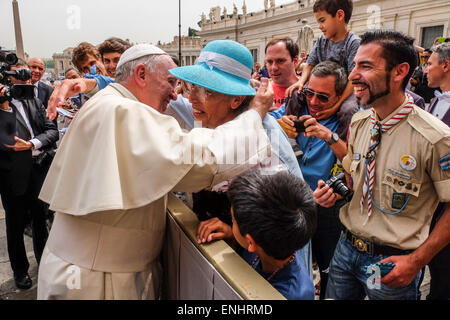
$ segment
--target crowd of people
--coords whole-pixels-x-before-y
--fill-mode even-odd
[[[255,62],[248,48],[232,40],[212,40],[202,50],[194,66],[179,66],[179,61],[154,45],[134,44],[112,37],[97,46],[82,41],[73,51],[73,67],[65,71],[65,80],[53,89],[40,82],[45,69],[41,59],[19,60],[11,69],[30,68],[35,92],[34,99],[1,101],[0,119],[13,133],[0,148],[0,190],[6,218],[8,252],[17,288],[27,289],[32,286],[22,237],[27,221],[31,221],[35,257],[39,264],[38,299],[157,299],[161,298],[162,268],[159,259],[164,239],[167,193],[182,192],[184,201],[199,217],[197,240],[200,245],[223,239],[287,299],[365,299],[421,299],[420,287],[427,264],[431,272],[431,287],[427,299],[450,299],[450,43],[445,41],[426,49],[415,46],[412,37],[394,30],[369,30],[359,37],[348,28],[353,8],[352,0],[317,0],[312,10],[322,32],[310,53],[301,51],[290,37],[275,37],[266,44],[264,65]],[[81,287],[66,286],[73,267],[79,271]],[[58,117],[68,117],[58,149]],[[388,273],[373,278],[374,267],[392,266]],[[319,268],[320,282],[315,288],[313,282],[313,264]],[[49,217],[53,221],[49,234],[45,223]],[[7,90],[0,84],[0,96]]]

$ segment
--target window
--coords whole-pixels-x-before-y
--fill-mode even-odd
[[[430,48],[433,44],[436,37],[442,37],[443,35],[444,26],[442,25],[438,25],[440,26],[436,26],[426,27],[422,28],[422,37],[421,46],[424,48]]]
[[[258,57],[258,49],[251,49],[250,51],[253,57],[253,63],[254,65],[257,61]]]

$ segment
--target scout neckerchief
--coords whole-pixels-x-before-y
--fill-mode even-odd
[[[381,125],[379,121],[376,121],[376,114],[374,109],[372,107],[371,122],[373,126],[371,130],[371,143],[368,151],[365,157],[366,159],[365,182],[363,186],[363,192],[360,204],[361,209],[361,213],[363,213],[364,204],[367,193],[368,195],[368,216],[365,225],[372,213],[372,204],[373,204],[384,213],[392,214],[396,214],[402,211],[405,206],[397,212],[390,213],[380,209],[373,201],[372,194],[375,177],[375,165],[376,149],[381,141],[382,133],[387,131],[393,127],[408,115],[414,107],[414,99],[408,94],[406,94],[407,102],[403,108],[387,122]]]

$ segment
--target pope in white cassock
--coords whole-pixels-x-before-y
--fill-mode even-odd
[[[162,114],[171,99],[176,99],[175,90],[177,79],[167,71],[176,66],[165,52],[152,45],[140,44],[125,51],[117,66],[116,81],[92,97],[77,114],[66,133],[46,178],[39,197],[57,213],[39,266],[38,283],[38,299],[159,299],[162,271],[158,258],[161,251],[165,230],[167,194],[172,191],[196,191],[213,186],[244,171],[269,155],[270,144],[262,126],[262,119],[272,102],[272,91],[264,81],[248,111],[214,130],[198,128],[184,134],[175,119]],[[234,151],[234,145],[223,141],[232,141],[233,135],[253,141],[258,147],[247,153],[239,164],[223,164],[222,159],[235,159],[227,156]],[[236,76],[223,72],[222,85],[240,85]],[[230,57],[222,59],[229,64]],[[219,56],[217,64],[223,63]]]

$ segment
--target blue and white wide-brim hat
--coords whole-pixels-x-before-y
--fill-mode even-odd
[[[201,52],[196,64],[197,65],[180,67],[169,70],[171,74],[180,79],[208,89],[228,95],[238,96],[249,95],[255,95],[255,91],[250,83],[253,65],[253,58],[249,50],[244,46],[232,40],[217,40],[209,42]]]

